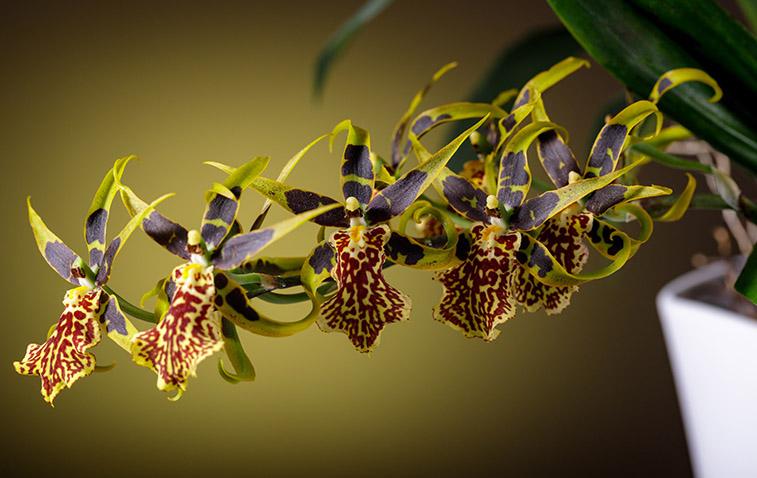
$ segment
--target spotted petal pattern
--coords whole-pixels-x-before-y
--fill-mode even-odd
[[[546,223],[539,233],[537,238],[552,254],[557,261],[571,274],[576,274],[580,272],[588,259],[588,251],[583,241],[584,237],[592,227],[593,215],[585,213],[578,213],[568,210],[553,218]],[[541,282],[525,268],[517,267],[511,276],[511,288],[517,302],[530,312],[534,312],[543,306],[547,314],[556,314],[561,312],[569,305],[572,294],[578,290],[578,286],[569,286],[557,287],[547,285]]]
[[[223,347],[220,318],[214,304],[215,290],[212,267],[206,267],[196,264],[184,264],[174,269],[172,276],[177,286],[169,308],[159,324],[134,336],[131,348],[134,361],[139,365],[149,367],[158,374],[157,387],[161,390],[170,391],[178,388],[180,393],[186,389],[186,383],[190,375],[195,376],[197,364]]]
[[[462,263],[438,274],[437,278],[444,288],[440,304],[434,308],[434,318],[460,331],[467,337],[479,337],[487,341],[495,339],[499,332],[495,327],[514,316],[516,303],[509,289],[509,274],[520,266],[513,260],[520,243],[520,234],[506,232],[499,227],[477,224],[472,227],[471,232],[473,241],[467,257]]]
[[[99,322],[101,290],[78,287],[67,291],[63,301],[65,308],[52,332],[45,342],[39,345],[30,343],[23,360],[14,362],[14,368],[21,375],[38,375],[41,380],[41,393],[44,400],[52,405],[55,398],[64,388],[70,388],[75,381],[90,374],[95,369],[95,357],[86,351],[101,341],[101,327]]]
[[[411,306],[410,298],[387,283],[382,273],[382,267],[385,261],[384,246],[390,238],[390,229],[385,224],[373,227],[354,226],[347,230],[336,231],[330,241],[337,253],[337,261],[331,273],[338,285],[337,292],[321,305],[321,316],[318,320],[319,327],[326,332],[338,331],[347,335],[357,350],[361,352],[370,352],[378,345],[380,334],[385,325],[409,319]]]

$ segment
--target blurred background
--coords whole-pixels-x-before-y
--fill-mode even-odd
[[[142,159],[128,166],[124,180],[145,198],[176,192],[161,210],[190,228],[200,225],[204,191],[223,176],[200,162],[210,160],[239,164],[256,155],[272,156],[271,176],[300,148],[347,117],[371,131],[375,151],[388,155],[391,130],[412,96],[439,66],[456,59],[461,64],[431,92],[424,106],[465,99],[499,51],[532,29],[559,23],[545,3],[524,0],[465,2],[403,0],[372,21],[333,70],[321,102],[312,101],[312,66],[325,39],[362,2],[127,2],[21,2],[5,5],[0,23],[2,206],[4,216],[2,294],[5,327],[0,337],[2,476],[266,476],[690,476],[690,470],[679,410],[654,301],[658,288],[689,268],[693,253],[714,251],[710,232],[718,223],[718,213],[692,212],[679,224],[659,224],[653,238],[622,271],[611,278],[584,286],[562,316],[522,315],[500,327],[502,334],[492,344],[470,339],[431,319],[431,310],[441,291],[428,273],[394,268],[386,272],[390,281],[414,298],[413,320],[386,329],[379,349],[369,357],[355,353],[344,336],[311,330],[286,340],[244,335],[243,341],[258,371],[257,382],[231,386],[215,370],[219,355],[205,361],[178,404],[167,401],[149,370],[131,365],[129,357],[107,341],[95,349],[99,363],[118,362],[112,372],[93,375],[60,395],[53,410],[39,397],[39,378],[19,377],[12,368],[30,342],[39,342],[59,314],[66,286],[39,257],[26,218],[25,198],[28,194],[49,226],[72,247],[83,250],[82,225],[92,194],[114,159],[134,152]],[[601,108],[622,91],[621,86],[596,64],[545,94],[552,118],[570,129],[572,145],[584,158]],[[142,235],[136,233],[117,261],[111,286],[134,302],[178,262]],[[336,195],[338,155],[318,146],[296,169],[289,182]],[[302,255],[313,245],[317,228],[308,225],[268,250],[272,255]],[[646,180],[677,188],[684,183],[683,176],[649,169]],[[241,218],[248,226],[263,201],[251,191],[244,198]],[[282,318],[297,318],[306,308],[260,305],[263,310]],[[115,234],[127,217],[117,203],[110,231]],[[287,217],[275,206],[270,221]]]

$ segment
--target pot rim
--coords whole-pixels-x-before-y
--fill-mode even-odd
[[[696,286],[725,275],[727,270],[730,265],[727,260],[720,260],[690,271],[679,276],[664,286],[657,295],[656,301],[658,310],[670,307],[690,307],[694,306],[704,308],[714,315],[720,315],[721,319],[726,318],[741,321],[747,321],[757,328],[757,320],[751,317],[746,316],[729,309],[702,301],[685,297],[680,294]]]

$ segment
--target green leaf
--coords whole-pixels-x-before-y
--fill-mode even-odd
[[[322,50],[316,62],[313,88],[314,96],[318,99],[322,94],[327,76],[333,64],[341,55],[364,25],[368,23],[391,4],[393,0],[369,0],[354,14],[333,33]]]
[[[712,0],[632,0],[648,17],[663,25],[664,30],[672,37],[680,39],[680,43],[688,46],[691,53],[705,66],[705,70],[727,84],[731,95],[735,93],[734,87],[745,93],[757,91],[757,43],[753,34],[737,21],[716,2]]]
[[[734,288],[753,303],[757,305],[757,247],[754,247],[744,267],[740,273],[738,278],[735,283]]]
[[[740,96],[738,86],[725,75],[718,76],[716,68],[726,68],[722,63],[706,62],[697,44],[721,42],[720,35],[704,35],[702,29],[695,28],[708,20],[693,16],[692,11],[696,5],[705,5],[704,0],[693,2],[674,2],[683,12],[677,18],[679,28],[674,32],[655,24],[657,18],[634,8],[630,3],[623,0],[608,0],[601,2],[590,0],[548,0],[549,4],[573,35],[592,56],[631,90],[643,98],[647,96],[660,75],[673,69],[685,67],[703,68],[717,80],[725,93],[724,102],[710,104],[711,88],[697,83],[687,83],[667,93],[659,103],[660,110],[752,172],[757,172],[757,134],[753,126],[753,114],[743,114],[742,107],[751,103],[754,93],[749,96]],[[751,64],[757,51],[754,38],[750,38],[748,48],[733,52],[728,48],[719,48],[719,58],[745,55]],[[690,37],[679,43],[674,38],[684,30],[688,30]],[[740,34],[730,31],[723,31],[729,40]],[[756,81],[757,75],[752,74],[751,80]]]

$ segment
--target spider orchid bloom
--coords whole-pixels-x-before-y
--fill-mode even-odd
[[[568,273],[574,275],[580,273],[588,258],[587,239],[601,255],[612,261],[626,253],[629,259],[652,233],[652,220],[644,210],[628,203],[639,200],[670,194],[671,190],[664,187],[633,184],[610,184],[590,194],[585,202],[573,205],[545,223],[535,237]],[[573,153],[562,137],[551,130],[537,136],[536,149],[540,162],[553,184],[559,188],[583,178],[598,177],[615,171],[630,142],[640,140],[631,134],[634,128],[639,129],[646,118],[655,117],[655,128],[648,137],[641,139],[665,141],[666,132],[660,132],[660,115],[654,106],[664,93],[684,82],[697,81],[710,85],[714,91],[713,102],[720,97],[720,89],[714,80],[699,70],[681,69],[668,72],[660,78],[650,94],[650,101],[639,101],[630,105],[608,120],[597,136],[582,173]],[[534,311],[543,306],[547,314],[560,313],[570,302],[571,295],[578,289],[577,285],[549,285],[528,272],[526,268],[519,268],[513,281],[516,299],[527,311]],[[689,173],[687,185],[677,202],[655,220],[672,221],[680,219],[686,209],[696,186],[694,178]],[[616,219],[628,213],[642,224],[641,238],[633,240],[604,218]],[[549,119],[540,101],[533,112],[534,119],[541,122]]]
[[[19,374],[40,376],[41,382],[41,393],[44,400],[52,405],[55,398],[64,388],[69,388],[79,379],[88,375],[96,369],[95,356],[87,351],[99,343],[104,333],[127,351],[130,337],[137,331],[122,312],[117,298],[106,287],[114,260],[128,238],[138,225],[144,214],[138,216],[129,221],[122,231],[106,246],[106,228],[111,205],[118,188],[118,182],[126,164],[132,157],[117,160],[115,165],[105,176],[92,202],[85,225],[85,234],[89,255],[88,265],[49,229],[28,201],[29,219],[38,248],[49,265],[62,277],[75,286],[66,292],[63,300],[64,310],[56,324],[51,327],[46,340],[41,344],[30,343],[22,360],[14,362],[14,368]],[[145,214],[168,196],[164,196],[144,208]]]
[[[336,206],[325,206],[294,217],[269,227],[243,234],[236,219],[241,193],[267,165],[269,158],[259,157],[234,170],[222,184],[215,184],[206,197],[207,203],[200,231],[190,231],[156,211],[144,215],[145,204],[127,186],[121,189],[123,200],[131,214],[144,216],[140,226],[152,239],[187,262],[176,267],[168,278],[160,283],[157,291],[160,320],[154,327],[134,335],[131,341],[132,358],[138,364],[156,372],[158,390],[178,392],[172,399],[178,399],[186,389],[188,378],[195,375],[198,364],[224,347],[238,374],[227,372],[221,364],[219,370],[226,379],[233,382],[254,379],[254,371],[239,342],[235,325],[265,335],[286,335],[296,332],[295,328],[302,326],[276,322],[257,313],[250,304],[245,290],[230,273],[263,249],[318,214],[322,214]],[[263,285],[274,289],[274,283]]]
[[[306,259],[302,269],[302,284],[308,293],[321,304],[317,324],[322,331],[344,333],[359,352],[370,352],[378,345],[381,332],[387,324],[404,321],[410,317],[411,301],[406,295],[390,285],[383,276],[382,269],[390,250],[393,262],[418,267],[432,267],[441,253],[415,243],[401,233],[392,231],[387,224],[391,219],[400,215],[427,189],[468,135],[482,124],[483,120],[413,169],[395,179],[388,174],[386,169],[371,159],[369,133],[346,120],[336,126],[330,137],[347,130],[347,139],[340,171],[344,203],[321,194],[292,187],[280,181],[257,177],[250,185],[272,201],[295,213],[302,213],[324,204],[333,204],[339,206],[325,214],[316,215],[312,221],[322,226],[339,228],[330,237],[320,242]],[[321,296],[317,288],[328,278],[336,282],[336,291],[328,297]],[[380,191],[375,191],[376,183],[389,184]]]
[[[540,240],[548,241],[548,235],[540,232],[554,230],[555,226],[545,226],[548,222],[593,192],[603,188],[638,164],[632,164],[625,168],[595,177],[578,178],[558,188],[527,199],[531,183],[531,176],[526,154],[529,147],[539,136],[552,132],[564,136],[563,128],[546,121],[537,121],[526,126],[510,137],[505,137],[504,149],[499,157],[499,170],[494,182],[486,173],[482,188],[463,177],[446,170],[440,176],[441,191],[451,207],[473,222],[467,242],[471,245],[467,251],[461,251],[462,263],[438,274],[437,278],[444,288],[441,302],[434,310],[435,318],[462,332],[469,337],[479,337],[490,342],[497,336],[496,326],[514,316],[521,289],[520,281],[525,279],[559,285],[566,281],[572,285],[582,279],[571,274]],[[565,229],[583,231],[592,226],[590,220],[579,217],[577,221],[564,228],[560,219],[553,220],[560,234],[556,241],[560,246],[556,248],[562,251],[564,234]],[[569,252],[579,260],[583,260],[581,249]],[[622,145],[627,137],[627,133],[615,139]],[[623,261],[629,256],[627,252],[616,260]],[[647,102],[652,111],[657,111],[654,106]],[[662,195],[670,191],[656,191]]]

